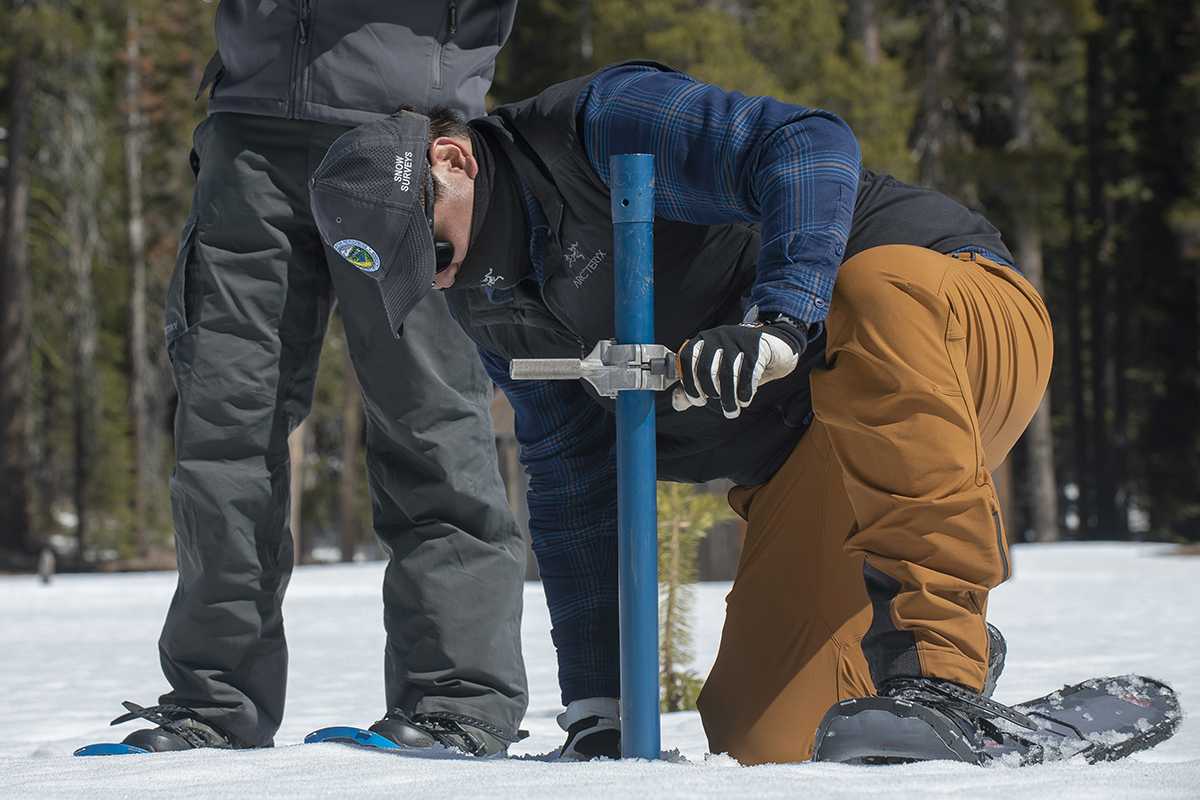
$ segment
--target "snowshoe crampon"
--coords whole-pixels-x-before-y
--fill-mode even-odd
[[[998,763],[1020,766],[1079,757],[1090,763],[1116,760],[1157,745],[1172,736],[1183,716],[1176,695],[1170,687],[1153,679],[1130,675],[1088,680],[1009,708],[945,682],[917,680],[922,690],[844,701],[832,707],[818,726],[813,760],[865,764],[886,764],[933,760],[953,760],[982,765]]]

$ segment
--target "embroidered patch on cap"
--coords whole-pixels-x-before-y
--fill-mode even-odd
[[[380,260],[376,251],[363,241],[355,239],[344,239],[334,244],[334,249],[352,265],[365,272],[374,272],[380,268]]]

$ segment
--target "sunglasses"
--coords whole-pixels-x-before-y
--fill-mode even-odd
[[[435,242],[435,273],[441,273],[451,265],[454,254],[454,245],[448,242],[439,240]]]
[[[452,263],[454,254],[454,245],[448,242],[435,239],[435,274],[445,271]],[[434,190],[434,183],[431,169],[427,165],[426,174],[425,209],[427,220],[431,233],[433,232]]]

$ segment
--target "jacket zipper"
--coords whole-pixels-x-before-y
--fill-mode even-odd
[[[549,301],[546,294],[544,285],[539,286],[539,295],[550,314],[575,340],[579,348],[580,358],[584,358],[587,354],[587,348],[584,339],[572,328],[566,324],[563,317],[553,306]]]
[[[552,318],[556,320],[578,343],[580,358],[584,358],[588,353],[585,339],[579,334],[565,321],[565,315],[561,314],[551,303],[545,291],[545,285],[550,275],[544,274],[542,283],[538,287],[538,294]],[[557,244],[557,235],[550,232],[550,236]]]
[[[307,48],[310,32],[311,0],[300,0],[300,12],[297,28],[297,43],[293,59],[292,80],[292,94],[289,100],[288,118],[297,118],[304,98],[303,79],[301,72],[304,64],[304,55]]]
[[[435,44],[432,67],[432,89],[442,89],[442,62],[445,44],[452,40],[457,31],[457,4],[455,0],[451,0],[448,7],[447,16],[447,35],[445,40],[439,40]]]

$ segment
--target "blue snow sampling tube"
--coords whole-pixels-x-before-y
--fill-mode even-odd
[[[621,714],[622,756],[657,760],[660,754],[658,621],[655,392],[651,391],[621,391],[616,400],[617,452]],[[654,343],[653,244],[654,188],[653,156],[647,154],[613,155],[610,160],[615,277],[615,330],[618,344],[647,344]]]

